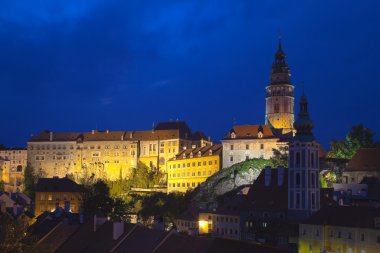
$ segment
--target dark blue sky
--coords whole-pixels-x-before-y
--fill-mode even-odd
[[[362,122],[375,132],[379,132],[380,126],[379,108],[380,24],[378,13],[380,1],[374,0],[359,1],[311,0],[296,1],[210,0],[143,0],[139,1],[91,0],[58,0],[54,1],[34,0],[2,0],[0,4],[0,111],[1,115],[0,142],[10,146],[23,146],[32,133],[36,134],[45,128],[55,131],[89,131],[93,129],[126,130],[151,129],[152,123],[177,118],[187,121],[193,130],[201,130],[217,141],[231,128],[234,117],[238,124],[264,124],[265,88],[269,81],[270,68],[277,45],[278,34],[282,33],[283,45],[292,73],[292,80],[296,88],[297,111],[302,79],[309,99],[311,115],[316,124],[315,133],[319,141],[327,148],[331,139],[343,138],[352,125]]]

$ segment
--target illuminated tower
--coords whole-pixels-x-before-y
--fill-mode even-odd
[[[274,62],[272,66],[270,77],[270,84],[266,88],[266,107],[265,124],[269,125],[275,129],[282,129],[282,133],[287,133],[293,131],[294,115],[294,87],[290,81],[290,71],[288,66],[285,60],[286,56],[282,49],[281,40],[279,38],[279,43],[277,53],[276,51]]]
[[[300,100],[300,111],[294,125],[296,133],[289,145],[289,155],[288,166],[289,170],[288,183],[288,208],[290,216],[301,218],[307,218],[315,212],[319,210],[320,206],[320,193],[319,170],[319,144],[316,142],[312,132],[314,125],[309,116],[308,109],[308,104],[306,96],[303,94]]]

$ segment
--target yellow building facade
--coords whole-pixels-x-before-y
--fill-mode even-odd
[[[312,218],[310,222],[304,222],[310,224],[300,224],[299,229],[299,253],[324,252],[357,253],[375,253],[380,252],[380,212],[373,207],[358,207],[348,206],[346,207],[328,207],[316,214],[316,217]],[[326,209],[331,211],[326,213]]]
[[[221,163],[222,145],[218,144],[219,145],[207,145],[203,147],[188,149],[184,150],[176,155],[175,157],[167,162],[168,182],[168,192],[185,192],[195,188],[205,181],[209,177],[221,169]]]
[[[0,179],[4,184],[5,191],[9,191],[13,192],[18,190],[22,190],[22,184],[24,176],[24,170],[27,164],[27,149],[8,149],[6,150],[0,150]]]
[[[56,133],[44,131],[29,140],[27,148],[28,152],[28,161],[33,168],[45,177],[52,177],[54,176],[63,177],[67,175],[72,175],[76,180],[93,176],[99,178],[110,180],[116,180],[122,178],[128,178],[133,170],[139,162],[144,164],[154,170],[158,170],[166,174],[166,164],[169,159],[174,157],[180,151],[198,144],[201,140],[195,140],[191,134],[190,130],[178,128],[176,129],[167,129],[163,129],[146,131],[94,131],[82,133]],[[169,124],[166,128],[170,128]]]

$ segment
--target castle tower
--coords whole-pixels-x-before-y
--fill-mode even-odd
[[[274,62],[272,66],[270,77],[270,84],[266,88],[266,105],[265,124],[269,125],[275,129],[282,129],[283,134],[293,131],[294,115],[294,87],[290,81],[290,71],[288,66],[285,60],[286,56],[282,49],[281,40],[279,38],[279,43],[277,53],[276,51]]]
[[[303,94],[300,101],[300,111],[294,125],[296,132],[295,136],[289,145],[289,153],[288,166],[289,170],[288,183],[288,205],[289,215],[298,218],[307,218],[315,212],[319,210],[320,206],[320,193],[319,170],[319,144],[316,142],[312,132],[314,125],[309,116],[308,109],[308,104],[306,96]]]

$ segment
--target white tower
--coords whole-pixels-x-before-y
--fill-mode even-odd
[[[319,144],[316,142],[312,132],[314,125],[309,116],[308,109],[308,104],[306,96],[304,94],[301,96],[300,107],[300,111],[294,125],[296,132],[295,136],[289,145],[289,153],[288,166],[289,170],[288,183],[288,204],[289,216],[300,218],[307,218],[315,212],[319,210],[320,206],[320,193],[319,170]]]
[[[279,44],[272,67],[270,77],[270,84],[266,88],[266,105],[265,124],[269,125],[275,129],[282,129],[282,133],[287,133],[293,131],[294,115],[294,87],[290,81],[290,71],[288,66],[285,60],[286,56],[282,49],[281,40],[279,40]]]

